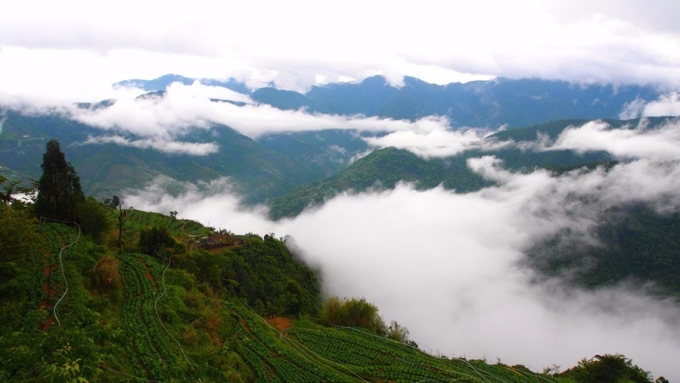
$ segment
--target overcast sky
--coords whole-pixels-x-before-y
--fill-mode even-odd
[[[396,83],[406,74],[435,83],[504,77],[534,77],[592,82],[655,83],[677,86],[680,78],[680,25],[675,18],[680,12],[680,2],[667,0],[645,1],[622,0],[582,1],[486,1],[448,2],[423,0],[418,2],[358,1],[254,1],[232,2],[194,1],[190,3],[121,0],[105,5],[96,2],[67,0],[57,2],[26,0],[6,3],[0,15],[0,91],[27,92],[59,88],[62,92],[82,97],[88,93],[103,92],[109,83],[130,78],[154,78],[169,72],[196,77],[227,78],[232,76],[256,86],[274,80],[279,87],[301,90],[315,84],[341,80],[360,80],[373,74],[383,74]]]

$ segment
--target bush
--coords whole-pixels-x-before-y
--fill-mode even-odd
[[[106,207],[97,201],[93,197],[89,197],[77,206],[77,221],[81,228],[83,234],[90,235],[94,242],[100,244],[102,243],[104,235],[109,229],[111,225],[109,221],[109,213]]]
[[[119,263],[117,259],[107,255],[101,258],[95,267],[96,274],[99,287],[106,291],[118,288],[122,286],[121,278],[119,272]]]
[[[323,305],[321,312],[321,319],[324,324],[329,325],[335,325],[351,327],[360,327],[381,335],[386,335],[386,328],[382,319],[378,314],[378,308],[373,304],[367,301],[363,298],[340,299],[337,297],[330,297]]]
[[[639,383],[643,383],[652,382],[651,375],[636,365],[633,365],[631,360],[622,355],[618,354],[612,355],[606,354],[603,356],[597,355],[590,359],[584,359],[579,362],[577,366],[555,376],[573,379],[580,382],[612,382],[629,381]]]

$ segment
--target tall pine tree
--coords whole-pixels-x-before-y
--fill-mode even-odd
[[[46,144],[46,151],[43,156],[43,162],[41,166],[43,173],[38,183],[38,194],[35,206],[36,212],[38,216],[69,222],[75,222],[77,206],[84,201],[84,195],[81,189],[80,179],[72,165],[66,162],[64,153],[61,151],[59,141],[52,139]]]

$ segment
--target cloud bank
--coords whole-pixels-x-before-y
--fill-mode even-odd
[[[367,137],[363,139],[369,144],[377,148],[392,147],[408,150],[419,156],[425,158],[454,156],[465,151],[477,149],[491,151],[514,145],[514,142],[502,142],[483,140],[494,131],[487,129],[472,129],[450,130],[443,126],[426,131],[404,131],[392,132],[383,136],[375,137]]]
[[[500,142],[484,139],[494,131],[483,128],[467,128],[452,130],[446,117],[430,116],[414,121],[383,119],[375,117],[336,115],[309,113],[305,110],[283,111],[267,105],[254,103],[248,96],[220,87],[208,86],[196,82],[190,85],[173,83],[163,95],[142,95],[139,89],[121,88],[115,91],[118,98],[109,107],[83,108],[72,102],[4,96],[0,92],[0,103],[26,114],[57,113],[105,131],[105,136],[91,138],[86,144],[109,143],[155,149],[169,153],[204,155],[219,151],[219,145],[213,142],[185,142],[184,137],[196,130],[211,130],[220,125],[226,125],[254,139],[269,133],[276,133],[341,129],[379,134],[363,138],[369,145],[378,148],[391,146],[408,150],[424,158],[453,156],[468,150],[494,151],[504,147],[516,146],[522,149],[545,150],[578,148],[585,150],[608,150],[617,156],[617,151],[607,142],[612,139],[619,145],[634,146],[650,155],[669,155],[676,150],[678,138],[673,127],[648,132],[643,136],[623,130],[610,131],[601,123],[585,126],[578,131],[570,130],[569,134],[556,143],[545,142],[531,143]],[[639,99],[629,103],[622,112],[622,117],[668,115],[680,115],[680,104],[677,93],[671,93],[646,104]],[[656,140],[655,135],[663,135],[667,142]],[[664,147],[647,145],[653,141]],[[627,137],[627,145],[621,141]]]
[[[569,126],[553,141],[546,135],[540,133],[535,141],[526,141],[516,142],[512,140],[500,141],[494,138],[488,139],[489,135],[494,132],[487,129],[471,129],[452,130],[441,127],[425,131],[402,131],[392,132],[381,136],[363,138],[366,142],[377,148],[392,147],[408,150],[424,158],[443,158],[457,155],[470,150],[479,150],[492,154],[497,150],[514,147],[524,151],[573,150],[580,153],[591,151],[607,151],[616,158],[626,160],[633,158],[646,158],[656,160],[680,160],[680,120],[671,118],[660,127],[648,128],[647,120],[643,119],[635,126],[629,125],[622,128],[613,128],[608,124],[599,120],[592,121],[580,126]]]
[[[579,152],[603,150],[608,152],[621,159],[638,158],[646,158],[661,161],[666,160],[671,161],[680,159],[680,122],[676,119],[657,129],[647,129],[644,121],[636,128],[631,127],[619,129],[613,129],[606,123],[599,121],[590,122],[580,127],[573,127],[566,129],[548,149],[552,150],[567,149],[575,150]]]
[[[525,364],[538,371],[555,363],[567,369],[582,358],[605,353],[623,353],[642,367],[673,380],[680,378],[675,357],[680,351],[680,308],[677,303],[652,297],[644,288],[622,284],[593,292],[565,287],[559,279],[538,282],[532,270],[520,266],[527,248],[569,227],[578,241],[595,241],[589,236],[607,209],[641,201],[661,212],[680,211],[680,161],[671,150],[658,155],[626,143],[639,137],[647,145],[663,146],[676,127],[650,131],[635,129],[620,132],[606,129],[596,123],[566,131],[555,143],[579,147],[579,130],[597,134],[590,148],[606,148],[631,160],[607,170],[576,170],[557,177],[544,170],[525,174],[507,172],[493,155],[469,160],[469,167],[498,184],[466,195],[437,188],[422,192],[402,183],[395,190],[339,195],[317,209],[305,211],[296,218],[277,222],[267,221],[264,208],[240,209],[238,196],[228,190],[229,180],[185,186],[185,191],[174,197],[162,192],[162,187],[129,193],[124,204],[165,213],[176,209],[181,216],[238,232],[274,233],[293,236],[296,251],[310,263],[322,266],[325,286],[330,295],[363,296],[377,304],[386,320],[395,319],[409,328],[412,337],[430,352]]]
[[[118,128],[140,136],[161,135],[182,135],[194,128],[207,128],[217,124],[227,125],[245,135],[255,138],[267,133],[272,133],[334,129],[341,129],[380,132],[408,131],[429,132],[447,127],[449,123],[445,118],[434,116],[426,117],[414,122],[373,117],[318,114],[310,114],[303,110],[285,111],[266,105],[253,104],[247,96],[239,95],[225,99],[233,101],[247,102],[243,107],[227,102],[215,102],[205,95],[211,93],[217,93],[220,89],[195,83],[189,87],[175,82],[168,89],[163,97],[152,97],[146,98],[130,97],[117,101],[112,107],[93,110],[71,108],[70,112],[73,118],[83,123],[104,129]]]
[[[127,138],[119,136],[99,136],[95,137],[91,136],[81,144],[104,144],[111,143],[123,146],[133,147],[143,149],[151,148],[165,153],[174,154],[184,154],[197,156],[201,156],[217,152],[219,149],[218,145],[214,143],[197,143],[170,141],[147,139],[131,140]]]
[[[128,146],[155,148],[162,151],[197,155],[208,154],[219,150],[217,143],[202,143],[182,142],[186,136],[198,130],[215,130],[219,134],[219,125],[225,125],[236,130],[240,133],[255,139],[265,134],[336,129],[375,133],[396,132],[408,132],[437,135],[449,128],[449,122],[445,117],[429,116],[415,121],[384,119],[359,115],[350,116],[309,113],[304,110],[286,111],[262,104],[255,104],[248,96],[220,87],[207,86],[196,82],[191,85],[172,83],[163,95],[141,94],[140,90],[125,88],[118,89],[117,98],[107,107],[80,107],[75,103],[64,100],[50,100],[15,97],[0,97],[0,104],[28,115],[59,114],[89,126],[101,129],[105,135],[101,137],[93,137],[84,144],[113,143]],[[380,146],[385,143],[377,138],[375,145]],[[472,136],[466,136],[469,142]]]
[[[644,3],[601,1],[596,5],[583,1],[555,1],[548,4],[526,0],[511,3],[495,0],[461,3],[445,3],[427,0],[415,6],[393,3],[348,1],[317,4],[304,0],[286,2],[262,1],[234,4],[218,4],[204,0],[194,2],[191,7],[156,1],[141,3],[124,0],[111,5],[104,13],[97,7],[79,0],[67,0],[56,4],[46,1],[16,2],[8,5],[0,17],[0,60],[6,68],[0,72],[0,85],[15,87],[38,79],[44,85],[61,83],[59,77],[75,81],[78,76],[107,79],[109,83],[128,78],[153,78],[166,73],[179,73],[198,78],[235,78],[261,84],[271,81],[286,89],[303,90],[320,83],[360,79],[380,73],[397,84],[405,74],[440,84],[501,76],[514,78],[535,77],[586,82],[640,82],[678,85],[680,74],[680,32],[669,16],[678,14],[678,7],[672,2],[658,0]],[[78,81],[78,86],[89,87],[86,81]]]
[[[680,101],[679,96],[677,92],[672,92],[667,95],[663,96],[658,100],[650,102],[646,104],[642,115],[647,117],[656,116],[676,116],[680,115]]]

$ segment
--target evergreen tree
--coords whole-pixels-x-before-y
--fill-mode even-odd
[[[41,166],[43,173],[38,183],[38,194],[35,206],[37,215],[57,220],[74,222],[76,217],[76,209],[79,204],[84,201],[84,196],[81,188],[80,179],[72,165],[66,161],[64,153],[61,151],[59,141],[52,139],[47,143]]]

